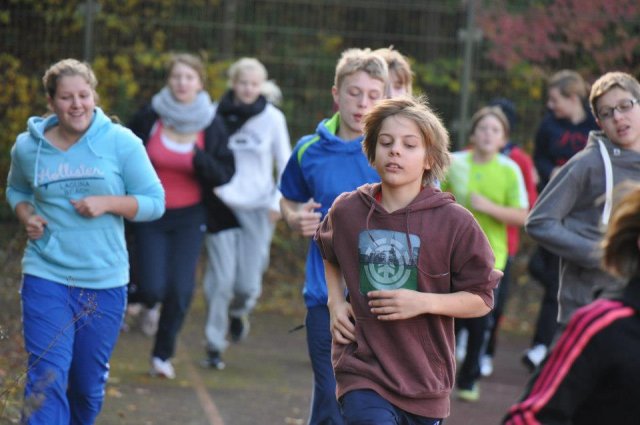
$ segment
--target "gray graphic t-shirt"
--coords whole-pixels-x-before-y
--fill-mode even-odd
[[[406,233],[386,230],[364,230],[359,236],[360,292],[365,294],[373,290],[387,290],[403,288],[417,290],[417,262],[419,257],[420,241],[418,235],[410,234],[408,238]],[[408,240],[410,238],[410,247]]]

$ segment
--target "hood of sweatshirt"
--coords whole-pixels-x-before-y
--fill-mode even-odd
[[[337,135],[340,124],[340,116],[337,112],[333,117],[324,120],[319,123],[316,129],[316,134],[324,140],[323,147],[327,150],[335,152],[359,152],[363,149],[361,143],[363,139],[363,135],[351,140],[343,140]]]
[[[378,214],[390,217],[404,217],[408,218],[412,213],[439,207],[446,204],[455,203],[455,197],[449,192],[443,192],[430,186],[423,188],[413,200],[405,207],[389,213],[376,198],[381,190],[381,184],[379,183],[361,185],[357,190],[359,196],[362,201],[369,209],[367,223],[374,214]]]
[[[607,226],[613,203],[613,190],[618,178],[614,178],[614,168],[618,170],[626,170],[634,175],[628,177],[636,177],[640,171],[640,153],[621,148],[610,141],[606,136],[603,131],[591,131],[585,149],[585,155],[591,153],[597,152],[602,159],[604,167],[605,190],[604,197],[604,206],[600,222]]]
[[[421,233],[419,228],[412,229],[412,214],[416,212],[422,212],[426,210],[437,208],[447,204],[455,203],[455,198],[450,192],[442,192],[429,186],[420,191],[416,197],[405,207],[389,213],[376,198],[381,190],[381,183],[374,184],[367,184],[360,186],[357,190],[359,197],[368,208],[369,211],[366,218],[366,230],[369,234],[369,238],[374,242],[375,238],[369,231],[372,217],[378,216],[384,220],[396,222],[397,227],[403,229],[406,239],[406,241],[409,252],[413,252],[413,247],[420,242],[416,239]],[[416,265],[420,271],[420,265],[416,264]],[[418,223],[413,226],[419,227]],[[422,219],[418,222],[422,224]]]
[[[626,149],[621,148],[610,141],[603,131],[597,130],[599,131],[590,131],[587,144],[585,148],[585,152],[596,150],[600,151],[602,153],[600,146],[603,144],[611,159],[613,165],[619,165],[637,164],[640,154]]]
[[[34,177],[33,186],[38,187],[39,185],[46,184],[51,177],[41,173],[40,166],[40,159],[43,152],[59,152],[60,150],[51,144],[44,136],[47,129],[58,124],[59,120],[56,115],[51,115],[47,117],[31,117],[27,122],[27,130],[32,139],[37,145],[34,164]],[[92,121],[87,131],[77,142],[78,145],[85,144],[90,152],[99,157],[101,156],[98,152],[94,144],[96,137],[103,132],[106,127],[111,124],[111,120],[104,113],[100,108],[96,108]]]

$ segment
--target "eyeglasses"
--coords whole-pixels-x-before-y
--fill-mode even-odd
[[[627,99],[622,101],[617,105],[615,107],[611,107],[603,108],[598,111],[598,116],[601,120],[605,120],[613,118],[615,109],[616,110],[623,115],[628,112],[632,109],[634,105],[640,102],[638,99]]]

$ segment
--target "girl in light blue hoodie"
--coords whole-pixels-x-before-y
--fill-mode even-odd
[[[30,424],[93,424],[100,410],[109,368],[108,361],[116,342],[125,309],[129,267],[123,228],[123,217],[135,221],[146,221],[158,218],[164,213],[164,191],[139,139],[128,130],[110,120],[96,104],[96,78],[89,66],[74,59],[65,59],[51,66],[43,77],[49,107],[53,113],[47,117],[31,117],[28,122],[28,131],[19,135],[11,153],[11,162],[6,193],[8,201],[26,230],[29,240],[24,253],[22,299],[25,346],[28,353],[28,364],[25,398],[24,422]]]

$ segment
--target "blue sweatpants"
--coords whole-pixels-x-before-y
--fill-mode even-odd
[[[374,391],[366,389],[364,390],[356,390],[348,392],[341,398],[341,402],[344,418],[347,425],[441,425],[442,419],[423,417],[409,413],[401,409],[390,403]]]
[[[340,407],[336,398],[336,382],[331,361],[331,340],[329,311],[325,305],[308,308],[305,322],[307,333],[307,344],[313,372],[314,383],[310,416],[308,425],[344,425],[340,411]]]
[[[24,422],[31,425],[69,424],[78,425],[93,424],[102,407],[109,368],[108,362],[116,342],[124,315],[126,300],[126,287],[97,290],[73,287],[30,275],[25,275],[21,292],[25,347],[28,354],[28,367],[25,392]]]

